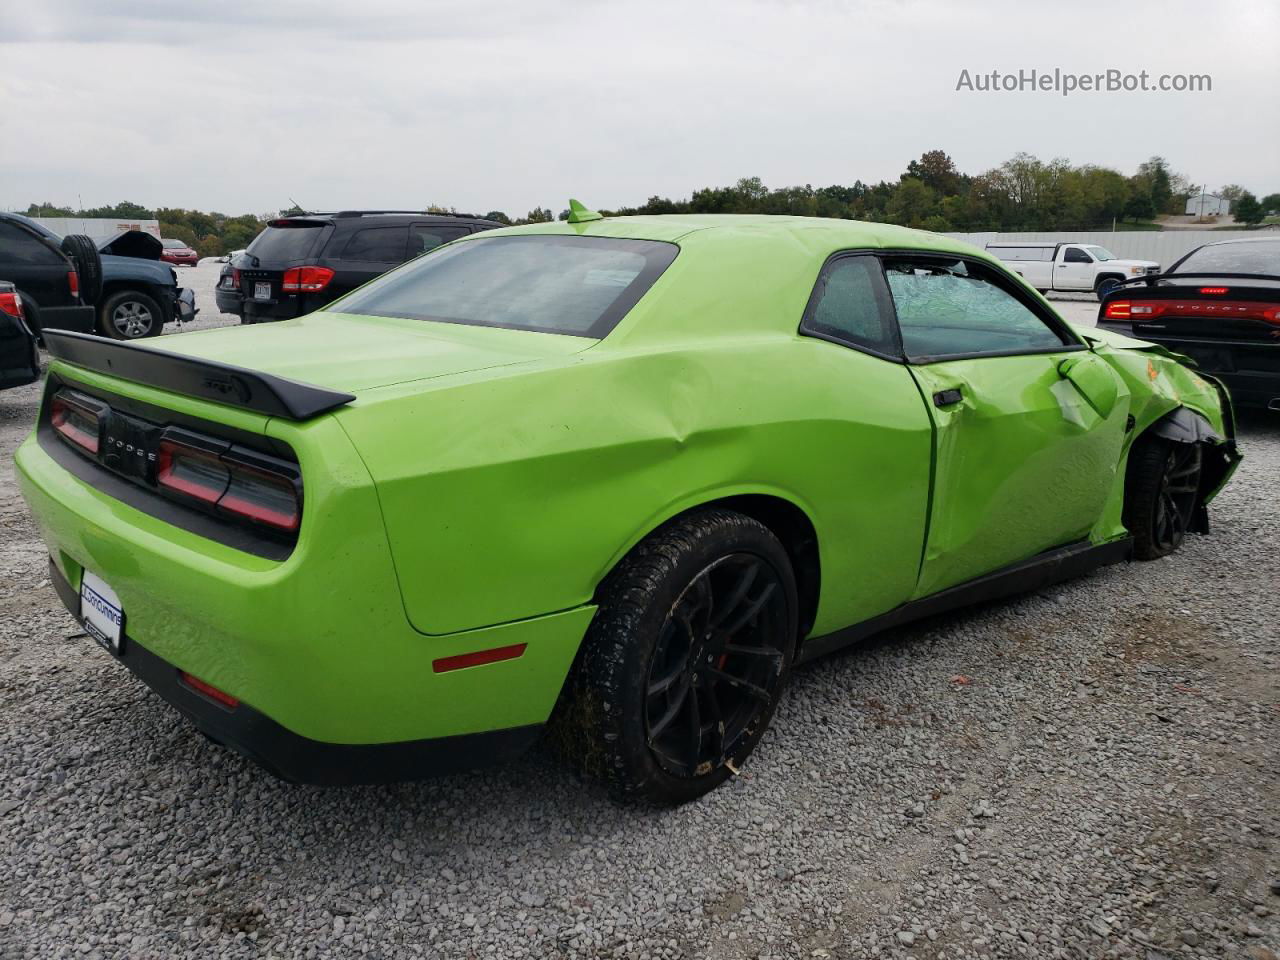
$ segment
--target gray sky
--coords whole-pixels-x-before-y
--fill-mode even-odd
[[[1126,174],[1157,152],[1196,182],[1241,184],[1261,195],[1280,188],[1280,7],[1274,0],[1130,2],[834,2],[830,0],[616,0],[433,0],[145,2],[137,0],[0,0],[0,209],[40,201],[91,206],[123,200],[237,213],[274,211],[293,199],[310,208],[443,205],[521,215],[537,204],[561,210],[569,196],[603,207],[639,203],[652,194],[685,197],[694,189],[756,175],[772,186],[895,179],[910,159],[931,148],[945,149],[964,172],[980,173],[1019,151],[1118,168]],[[1210,93],[957,93],[959,74],[1056,68],[1077,73],[1118,70],[1212,75]]]

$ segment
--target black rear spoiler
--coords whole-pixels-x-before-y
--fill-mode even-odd
[[[215,361],[185,356],[125,342],[64,330],[44,330],[43,336],[48,352],[53,356],[83,368],[177,393],[274,416],[300,421],[310,419],[355,400],[355,396],[269,374]]]
[[[1170,273],[1145,275],[1121,281],[1112,287],[1112,291],[1135,284],[1142,284],[1146,286],[1154,286],[1157,282],[1166,281],[1192,279],[1202,279],[1259,280],[1271,282],[1280,282],[1280,276],[1260,274],[1215,272],[1193,273]]]

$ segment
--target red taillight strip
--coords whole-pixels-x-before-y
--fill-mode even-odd
[[[439,673],[519,658],[525,651],[527,643],[518,644],[484,650],[437,659],[433,661],[433,672]]]
[[[282,277],[281,290],[288,292],[318,292],[324,290],[334,275],[334,271],[329,268],[311,265],[286,269]]]
[[[230,482],[230,472],[216,455],[162,438],[159,446],[156,464],[156,483],[160,486],[199,500],[208,504],[216,504],[224,494]],[[204,485],[177,474],[177,464],[182,460],[197,461],[222,472],[221,484],[217,485]]]
[[[56,393],[51,402],[51,424],[54,430],[66,440],[85,452],[94,455],[98,453],[100,445],[101,416],[99,412],[65,392]],[[92,433],[80,428],[69,418],[72,411],[86,420],[91,420],[97,429]]]
[[[240,701],[231,695],[184,671],[179,671],[180,680],[187,687],[222,706],[232,711],[240,705]]]

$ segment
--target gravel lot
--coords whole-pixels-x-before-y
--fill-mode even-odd
[[[59,604],[45,576],[46,553],[15,489],[11,455],[35,416],[36,387],[0,393],[0,880],[0,957],[596,957],[1247,958],[1273,960],[1280,947],[1280,761],[1280,597],[1276,572],[1280,546],[1280,418],[1245,420],[1240,435],[1247,460],[1213,510],[1214,531],[1163,562],[1121,565],[1046,591],[927,622],[799,670],[769,734],[740,777],[701,802],[671,812],[619,807],[578,782],[543,751],[496,771],[384,788],[324,789],[284,785],[201,737],[81,633]],[[216,265],[181,272],[197,292],[201,326],[217,323],[211,291]],[[1063,311],[1090,319],[1097,306],[1082,300]]]

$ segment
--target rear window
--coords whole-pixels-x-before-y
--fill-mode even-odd
[[[1205,246],[1194,251],[1170,272],[1176,273],[1204,273],[1211,272],[1280,275],[1280,240],[1246,241]]]
[[[639,299],[678,254],[676,245],[658,241],[572,236],[536,235],[481,238],[441,248],[377,279],[328,309],[340,312],[526,330],[599,338],[604,337]]]
[[[251,242],[246,252],[264,261],[289,261],[305,259],[311,255],[319,238],[324,234],[324,223],[299,223],[286,226],[269,226]]]

